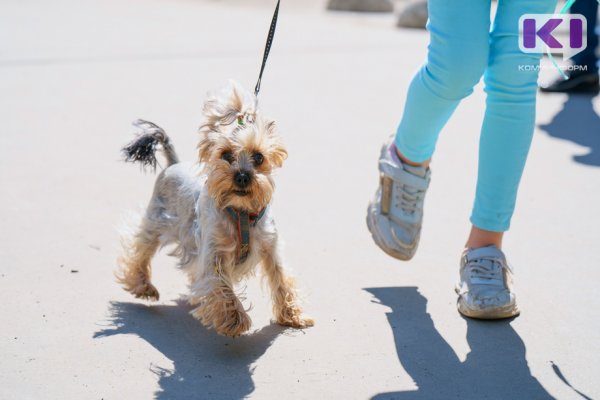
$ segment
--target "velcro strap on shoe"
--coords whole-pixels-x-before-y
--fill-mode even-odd
[[[418,190],[424,191],[428,188],[429,182],[428,176],[429,172],[428,171],[426,176],[422,178],[415,175],[411,173],[399,168],[391,164],[385,160],[381,160],[379,164],[379,168],[382,174],[387,177],[391,178],[396,183],[414,188]]]

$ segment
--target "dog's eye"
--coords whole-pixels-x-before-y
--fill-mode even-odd
[[[253,156],[254,163],[258,166],[262,164],[264,160],[264,156],[260,153],[255,153]]]
[[[232,163],[234,160],[234,158],[232,152],[228,151],[222,153],[221,158],[222,159],[228,162],[228,163]]]

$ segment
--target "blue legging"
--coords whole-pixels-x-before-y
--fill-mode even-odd
[[[429,21],[427,27],[430,33],[427,63],[417,72],[410,85],[402,118],[395,137],[395,145],[407,159],[417,162],[425,161],[432,156],[440,132],[462,99],[471,94],[483,74],[487,96],[485,114],[480,136],[478,174],[476,195],[471,217],[472,224],[481,229],[499,232],[508,230],[515,205],[518,186],[526,160],[534,130],[538,71],[530,66],[539,66],[540,55],[520,52],[518,42],[518,21],[521,15],[528,13],[552,13],[557,0],[499,0],[496,16],[490,33],[490,14],[491,0],[429,0]],[[520,68],[520,64],[531,67]]]

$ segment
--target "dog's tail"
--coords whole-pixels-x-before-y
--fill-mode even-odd
[[[171,143],[169,138],[163,129],[151,122],[140,119],[133,122],[133,125],[141,129],[141,133],[131,142],[121,149],[126,162],[137,162],[141,163],[142,167],[150,167],[156,171],[157,160],[155,154],[157,150],[157,146],[161,145],[162,151],[167,161],[167,167],[180,162],[175,150]]]

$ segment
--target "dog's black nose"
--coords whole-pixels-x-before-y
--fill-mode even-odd
[[[251,178],[250,174],[247,172],[243,171],[239,171],[235,174],[234,179],[235,185],[240,188],[245,188],[250,184]]]

